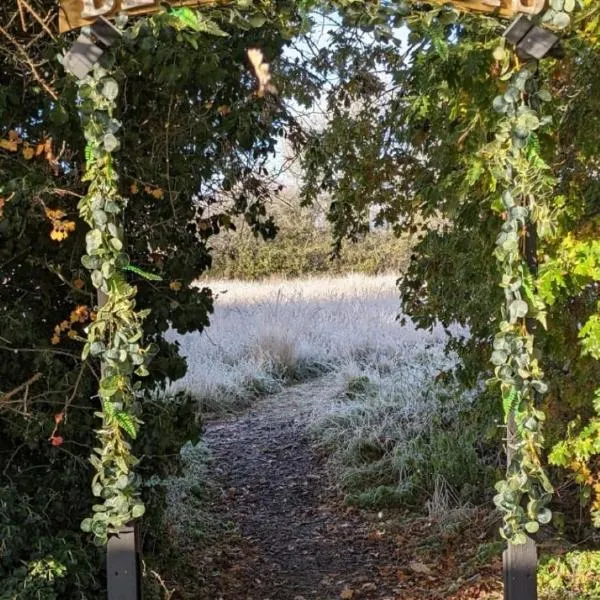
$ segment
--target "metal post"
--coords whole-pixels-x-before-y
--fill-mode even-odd
[[[537,600],[537,548],[535,543],[529,536],[526,543],[517,545],[510,543],[503,554],[504,600]],[[536,276],[538,267],[537,254],[537,230],[535,224],[530,223],[527,228],[527,232],[524,249],[524,256],[532,275]],[[513,452],[512,448],[515,435],[515,425],[514,414],[510,414],[507,429],[507,460],[510,465]],[[527,325],[529,331],[534,331],[536,322],[528,318]]]
[[[109,536],[107,545],[106,564],[107,588],[107,600],[142,600],[141,575],[141,549],[138,522],[134,522],[127,525],[116,534]],[[98,307],[103,307],[107,300],[106,294],[98,289]],[[104,370],[103,363],[100,371]]]
[[[142,600],[141,587],[141,577],[138,527],[137,523],[127,525],[116,534],[109,537],[107,548],[107,600]]]

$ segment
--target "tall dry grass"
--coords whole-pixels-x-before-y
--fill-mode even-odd
[[[410,324],[401,326],[397,319],[400,308],[394,276],[373,277],[355,274],[346,276],[292,280],[275,279],[262,282],[213,280],[210,285],[216,296],[216,306],[210,327],[205,332],[171,337],[179,342],[188,362],[188,372],[183,379],[173,383],[174,390],[186,389],[199,399],[204,410],[222,412],[237,409],[249,403],[256,394],[276,391],[285,383],[336,369],[390,371],[411,352],[427,345],[443,343],[444,335],[441,329],[429,333],[418,331]]]

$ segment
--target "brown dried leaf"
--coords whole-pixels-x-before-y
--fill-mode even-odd
[[[431,569],[426,565],[420,562],[414,561],[409,563],[409,566],[412,571],[419,574],[426,574],[428,575],[432,573]]]
[[[264,56],[261,50],[256,48],[251,48],[247,50],[247,55],[254,73],[258,81],[257,96],[262,97],[268,93],[273,94],[277,94],[277,89],[271,82],[270,64],[264,61]]]

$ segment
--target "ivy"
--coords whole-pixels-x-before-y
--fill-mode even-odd
[[[135,440],[140,422],[136,398],[141,387],[140,382],[133,382],[133,377],[148,375],[147,364],[155,352],[153,346],[142,346],[142,324],[149,311],[136,310],[135,302],[136,288],[127,282],[125,275],[127,269],[133,270],[129,257],[124,251],[122,219],[127,202],[119,193],[119,180],[115,167],[114,155],[121,146],[117,135],[122,125],[115,117],[119,86],[117,80],[104,68],[97,66],[91,74],[79,83],[80,112],[86,143],[86,172],[83,179],[89,183],[88,193],[78,204],[80,216],[91,228],[86,237],[86,253],[80,262],[90,271],[93,284],[105,301],[100,303],[95,320],[86,328],[87,338],[83,350],[83,359],[91,356],[102,361],[102,375],[98,386],[102,409],[95,415],[102,420],[102,426],[96,431],[99,442],[90,459],[96,471],[92,481],[92,492],[100,501],[93,506],[93,515],[82,522],[81,526],[84,531],[92,532],[99,543],[105,543],[109,534],[117,532],[129,521],[143,515],[144,507],[140,499],[140,480],[133,470],[138,460],[131,454],[131,440]]]
[[[540,155],[538,132],[553,121],[544,112],[544,104],[552,99],[551,93],[540,85],[539,66],[535,60],[521,64],[518,57],[501,44],[494,52],[494,58],[503,65],[499,78],[507,83],[504,92],[493,100],[493,109],[502,115],[497,128],[495,139],[484,151],[501,186],[500,198],[493,198],[493,208],[500,212],[504,222],[496,241],[495,256],[502,275],[501,284],[505,297],[499,330],[494,339],[491,361],[495,368],[492,381],[500,385],[505,419],[509,432],[507,441],[509,460],[506,478],[496,484],[495,504],[503,514],[502,537],[516,544],[525,543],[529,534],[536,533],[541,525],[549,523],[552,517],[549,507],[554,489],[543,467],[542,453],[544,446],[543,426],[546,416],[539,408],[540,398],[548,390],[535,348],[535,320],[546,328],[546,304],[533,279],[537,265],[537,250],[531,247],[531,236],[551,231],[549,204],[556,184],[549,167]],[[567,28],[571,21],[570,14],[575,8],[575,1],[556,0],[541,18],[559,28]]]
[[[122,125],[115,117],[120,84],[108,68],[96,65],[92,73],[78,83],[80,114],[85,141],[86,172],[82,180],[89,183],[88,193],[78,204],[80,217],[91,227],[86,236],[86,254],[82,256],[81,263],[90,273],[91,281],[101,298],[95,320],[86,328],[87,338],[81,355],[84,360],[90,356],[102,362],[102,375],[98,386],[102,410],[94,414],[102,420],[102,425],[96,432],[101,446],[94,449],[90,460],[96,471],[92,481],[92,494],[103,501],[93,506],[93,515],[82,522],[81,529],[93,533],[98,543],[106,543],[109,534],[118,532],[126,523],[143,515],[144,506],[140,498],[140,477],[133,471],[138,461],[131,453],[131,441],[136,438],[140,424],[138,396],[142,385],[133,378],[148,376],[147,364],[157,352],[156,345],[142,346],[143,322],[150,310],[136,310],[136,288],[127,282],[126,272],[134,273],[149,281],[162,281],[161,277],[131,264],[129,255],[125,251],[123,221],[127,200],[119,194],[119,178],[115,168],[114,154],[122,147],[118,135]],[[185,30],[221,37],[229,36],[217,23],[218,10],[204,14],[186,7],[162,12],[150,19],[140,20],[124,34],[131,43],[147,25],[157,33],[163,27],[171,27],[177,31],[176,41],[188,43],[197,50],[197,39]],[[252,12],[248,21],[235,7],[228,10],[229,21],[244,29],[262,26],[266,20],[260,10]],[[113,65],[117,59],[110,52],[102,58],[105,65]],[[119,21],[123,26],[127,19],[123,17]]]

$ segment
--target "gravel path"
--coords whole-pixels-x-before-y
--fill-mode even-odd
[[[228,421],[207,423],[204,439],[214,458],[215,476],[223,490],[224,503],[219,508],[222,518],[237,523],[246,549],[240,565],[238,555],[227,576],[221,577],[223,589],[212,592],[216,598],[227,600],[331,600],[342,598],[363,599],[395,599],[394,591],[378,584],[378,566],[395,561],[393,547],[370,535],[371,524],[363,522],[357,512],[341,506],[339,496],[329,479],[322,463],[313,453],[306,439],[306,424],[319,402],[326,402],[332,391],[332,382],[325,377],[292,387],[261,403],[245,415]]]

